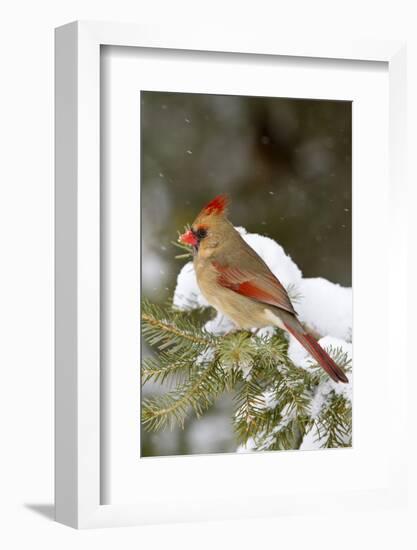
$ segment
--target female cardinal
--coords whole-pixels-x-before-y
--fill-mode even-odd
[[[209,303],[232,320],[241,329],[259,328],[267,326],[276,326],[292,334],[305,348],[334,381],[347,383],[348,379],[342,370],[310,334],[306,332],[298,318],[285,289],[258,254],[248,245],[227,218],[228,198],[224,195],[219,195],[204,207],[195,220],[190,230],[180,236],[179,241],[193,247],[195,273],[200,290]]]

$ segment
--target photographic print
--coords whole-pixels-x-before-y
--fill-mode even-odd
[[[141,372],[141,457],[211,453],[310,450],[352,446],[352,290],[351,286],[352,106],[349,101],[219,95],[141,91],[141,319],[142,323]]]

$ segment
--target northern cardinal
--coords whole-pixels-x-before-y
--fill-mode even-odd
[[[226,195],[219,195],[206,205],[200,212],[189,230],[178,238],[180,242],[192,246],[193,250],[195,273],[200,290],[209,303],[232,320],[241,329],[246,329],[276,326],[292,334],[304,347],[334,381],[347,383],[348,379],[342,370],[310,334],[305,329],[298,319],[287,293],[283,286],[260,257],[244,240],[227,218],[228,199]]]

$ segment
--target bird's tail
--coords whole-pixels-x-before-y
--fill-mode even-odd
[[[286,328],[300,343],[311,355],[335,382],[339,382],[348,383],[349,381],[347,377],[343,371],[313,337],[305,331],[301,332],[294,328],[288,323],[284,323]]]

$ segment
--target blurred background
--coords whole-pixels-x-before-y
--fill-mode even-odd
[[[184,262],[174,259],[179,250],[171,243],[186,223],[191,223],[202,207],[217,194],[227,192],[231,197],[230,218],[234,225],[245,227],[249,231],[269,236],[276,240],[293,259],[307,278],[320,276],[345,286],[351,286],[351,102],[341,101],[190,94],[145,91],[141,93],[142,296],[155,302],[164,303],[173,296],[178,273]],[[230,396],[226,396],[199,421],[191,417],[184,430],[149,433],[142,429],[142,456],[227,452],[236,450],[230,419],[232,404]],[[144,398],[168,389],[147,383],[143,390]],[[142,356],[151,352],[143,342]]]

